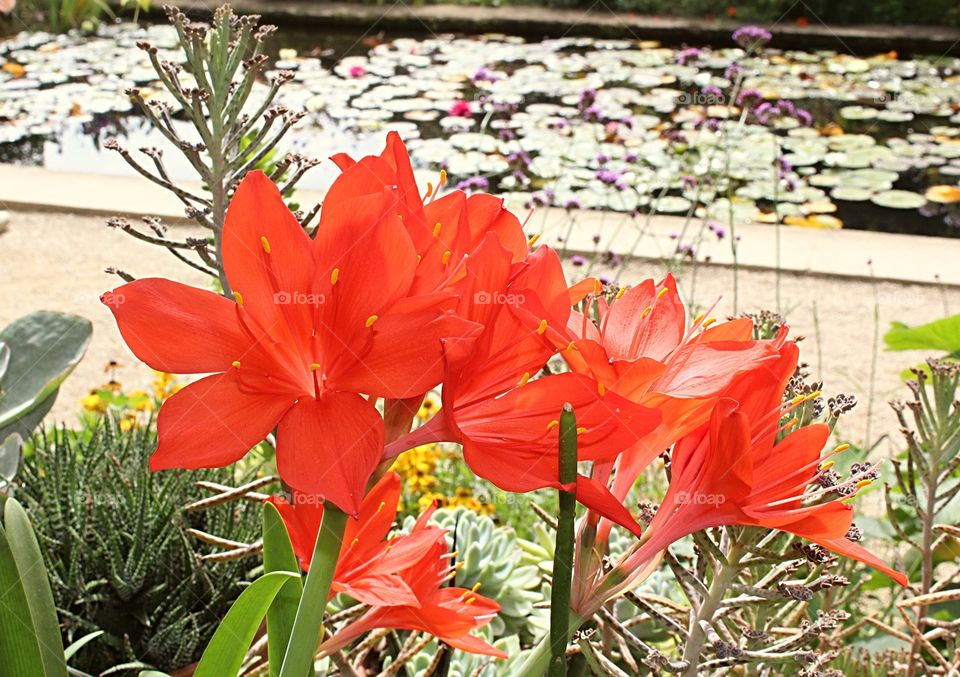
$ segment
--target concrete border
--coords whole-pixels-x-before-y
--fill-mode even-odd
[[[781,271],[829,277],[960,287],[960,238],[954,239],[852,230],[828,231],[794,227],[775,228],[765,224],[747,224],[736,227],[740,238],[736,265],[744,269],[774,270],[778,236]],[[40,167],[0,164],[0,208],[108,216],[157,216],[170,226],[186,223],[181,203],[171,194],[138,176],[112,176],[51,171]],[[672,216],[654,216],[642,232],[631,224],[620,230],[614,226],[624,215],[597,211],[577,211],[577,224],[564,244],[557,239],[567,237],[570,216],[562,209],[552,208],[530,220],[527,230],[535,233],[542,222],[541,242],[559,248],[565,247],[569,254],[591,255],[599,250],[626,256],[636,247],[636,259],[659,260],[671,257],[677,245],[673,235],[683,228],[684,218]],[[734,265],[729,238],[719,241],[709,233],[702,239],[698,259],[705,265],[729,267]],[[312,205],[322,200],[322,193],[302,189],[296,193],[301,204]],[[691,221],[686,241],[700,228],[700,220]],[[593,243],[593,235],[600,234],[600,244]]]
[[[532,38],[579,36],[607,38],[657,40],[669,44],[680,44],[729,46],[732,31],[743,24],[725,19],[647,16],[612,11],[601,2],[584,9],[566,9],[516,5],[501,7],[438,4],[413,6],[400,1],[387,5],[373,5],[305,0],[234,0],[230,3],[238,12],[259,14],[268,22],[286,26],[337,28],[365,34],[384,30],[407,34],[451,32],[472,34],[498,32]],[[791,22],[778,22],[768,27],[774,32],[773,48],[833,49],[840,52],[864,55],[897,50],[905,54],[960,55],[960,28],[944,26],[888,26],[880,25],[828,26],[811,19],[810,26],[800,27]],[[203,0],[180,0],[176,4],[191,17],[209,18],[213,5]],[[161,3],[154,3],[149,15],[162,16]],[[109,0],[118,7],[120,0]]]

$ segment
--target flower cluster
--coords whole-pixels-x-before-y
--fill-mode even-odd
[[[355,160],[343,154],[332,158],[342,171],[325,198],[315,237],[308,236],[265,174],[251,171],[235,191],[220,241],[231,298],[161,279],[137,279],[104,296],[128,345],[141,360],[163,372],[207,374],[167,399],[158,415],[159,445],[150,462],[153,469],[225,466],[236,461],[275,429],[278,473],[292,490],[291,501],[276,499],[303,568],[308,568],[324,511],[351,516],[331,587],[371,607],[326,643],[332,652],[373,627],[422,629],[463,650],[500,655],[469,632],[491,619],[497,605],[471,591],[442,586],[451,570],[442,530],[426,526],[429,509],[411,533],[388,540],[403,480],[387,470],[403,453],[441,442],[458,443],[471,471],[509,493],[554,488],[571,494],[588,509],[579,533],[601,554],[615,524],[640,539],[611,570],[601,558],[580,560],[571,607],[583,617],[634,582],[674,540],[715,525],[751,525],[786,531],[903,579],[852,540],[850,497],[875,475],[870,467],[827,489],[818,484],[829,463],[822,454],[829,428],[820,423],[798,428],[791,414],[811,397],[782,399],[797,366],[797,348],[780,325],[769,339],[757,339],[749,317],[719,323],[703,314],[689,321],[673,276],[617,291],[592,278],[568,285],[558,253],[527,239],[518,220],[494,196],[442,190],[445,176],[421,193],[400,136],[391,133],[382,154]],[[670,490],[646,529],[631,512],[628,494],[645,467],[672,446]],[[560,413],[573,407],[578,473],[560,482]],[[428,418],[421,405],[439,385],[442,405]],[[579,105],[587,111],[596,97],[586,89]],[[567,370],[545,368],[559,357]]]

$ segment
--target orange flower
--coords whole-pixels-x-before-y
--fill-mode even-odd
[[[578,455],[581,460],[609,461],[655,427],[660,419],[656,411],[634,404],[586,375],[567,373],[532,379],[556,351],[554,345],[564,331],[571,304],[558,255],[547,247],[541,247],[520,264],[510,266],[509,252],[490,239],[467,262],[469,289],[462,295],[471,299],[457,312],[486,326],[466,357],[448,363],[442,389],[443,407],[429,422],[387,447],[386,458],[427,442],[450,441],[462,443],[465,461],[475,473],[507,491],[525,492],[546,487],[559,488],[558,445],[559,437],[558,418],[565,402],[573,405],[578,425]],[[575,487],[579,501],[639,534],[639,526],[621,503],[601,484],[581,475]],[[520,305],[543,320],[528,327],[525,316],[515,312]]]
[[[862,561],[906,585],[906,576],[890,567],[850,538],[853,513],[846,501],[873,477],[873,467],[864,468],[838,486],[821,486],[819,481],[827,469],[822,451],[830,432],[825,424],[812,424],[785,435],[793,423],[780,423],[801,401],[782,402],[785,385],[797,366],[798,350],[791,343],[777,362],[744,374],[725,392],[708,423],[676,443],[672,456],[670,486],[639,548],[626,558],[615,575],[622,580],[622,572],[636,573],[672,543],[697,531],[725,525],[748,525],[789,532],[846,557]]]
[[[132,351],[152,368],[172,373],[214,373],[175,393],[161,408],[158,420],[159,446],[151,458],[151,469],[216,467],[234,463],[278,425],[277,461],[280,474],[290,486],[305,493],[319,494],[355,516],[366,484],[381,456],[385,424],[372,403],[359,394],[398,399],[420,396],[439,382],[443,368],[443,338],[466,338],[480,328],[453,315],[454,293],[415,295],[412,290],[418,262],[417,253],[402,220],[404,193],[368,179],[372,191],[360,199],[337,198],[337,184],[362,178],[342,176],[325,201],[316,238],[311,240],[284,204],[278,189],[262,172],[250,172],[237,188],[222,232],[222,259],[237,303],[209,292],[162,279],[145,279],[126,284],[101,298],[113,312],[123,337]]]

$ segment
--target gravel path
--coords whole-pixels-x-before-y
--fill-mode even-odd
[[[98,302],[98,294],[119,284],[118,278],[103,273],[106,266],[117,266],[138,277],[163,276],[194,284],[205,284],[205,278],[154,247],[105,227],[104,218],[57,213],[13,212],[7,233],[0,235],[0,249],[4,262],[4,294],[0,295],[0,324],[36,309],[46,309],[77,313],[94,321],[94,337],[86,357],[63,387],[52,417],[70,423],[76,415],[79,399],[108,378],[103,367],[113,359],[120,363],[115,376],[128,389],[149,387],[151,372],[137,362],[121,340],[108,310]],[[815,378],[823,378],[827,395],[839,392],[855,393],[862,403],[843,422],[840,434],[861,442],[869,424],[871,440],[891,433],[899,446],[894,418],[885,402],[890,398],[907,394],[898,377],[903,368],[923,359],[923,353],[883,353],[876,354],[874,311],[878,312],[881,337],[893,319],[918,324],[960,310],[960,289],[889,283],[879,283],[783,273],[780,286],[783,309],[796,335],[805,336],[801,353]],[[733,312],[733,272],[730,268],[702,266],[695,273],[689,267],[681,278],[682,290],[695,306],[703,307],[723,296],[713,315],[724,317]],[[738,311],[776,310],[776,274],[771,271],[740,271]],[[621,277],[625,282],[664,273],[658,264],[634,261]],[[875,354],[875,375],[871,408],[870,386]]]

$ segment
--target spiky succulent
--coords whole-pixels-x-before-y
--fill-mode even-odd
[[[79,432],[57,427],[34,435],[21,476],[18,495],[31,515],[51,579],[56,604],[60,612],[65,644],[97,629],[105,632],[75,657],[75,668],[98,672],[122,663],[141,663],[167,671],[196,661],[226,610],[248,579],[256,560],[203,561],[201,555],[213,552],[184,532],[191,527],[243,543],[256,539],[259,532],[259,510],[242,503],[225,504],[199,512],[183,513],[182,506],[205,495],[193,485],[198,479],[227,484],[235,479],[229,470],[150,473],[147,461],[157,442],[153,426],[123,430],[117,419],[101,417]]]

